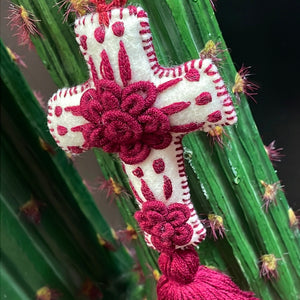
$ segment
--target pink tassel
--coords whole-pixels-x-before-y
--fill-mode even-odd
[[[197,253],[192,247],[184,250],[178,249],[171,254],[161,253],[158,263],[163,274],[158,282],[157,289],[158,300],[247,300],[258,300],[252,292],[247,292],[240,290],[236,284],[226,275],[222,274],[222,273],[200,265]]]

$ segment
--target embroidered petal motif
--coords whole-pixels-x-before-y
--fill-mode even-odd
[[[143,207],[141,211],[135,213],[135,217],[139,223],[142,230],[151,235],[151,241],[157,250],[163,252],[168,252],[174,250],[176,246],[183,246],[188,244],[192,237],[193,233],[193,229],[187,222],[190,217],[190,211],[188,207],[179,203],[172,204],[168,207],[159,201],[150,201],[143,204]]]
[[[150,148],[159,149],[165,148],[171,143],[170,126],[168,117],[156,107],[148,108],[154,103],[157,93],[155,86],[148,82],[137,82],[130,85],[123,90],[115,82],[103,79],[95,82],[96,90],[92,89],[87,90],[82,96],[80,102],[79,109],[83,118],[89,122],[76,129],[81,130],[85,141],[83,148],[100,147],[107,152],[118,152],[124,162],[129,164],[138,163],[146,159],[150,152]],[[66,131],[62,132],[60,129],[59,135],[65,135]]]

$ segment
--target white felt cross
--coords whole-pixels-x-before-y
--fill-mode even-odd
[[[140,7],[130,6],[126,8],[117,8],[108,12],[109,26],[99,25],[99,17],[97,13],[87,15],[75,21],[76,39],[89,66],[90,78],[86,83],[70,88],[61,89],[53,95],[49,102],[48,126],[58,145],[68,152],[79,153],[93,147],[102,147],[105,151],[118,153],[123,162],[124,170],[128,176],[130,184],[140,207],[145,202],[154,200],[161,201],[167,205],[174,203],[183,203],[190,209],[191,215],[187,223],[193,228],[193,235],[187,245],[200,243],[205,238],[205,231],[191,203],[189,189],[184,167],[182,137],[189,132],[197,130],[209,131],[215,127],[234,124],[237,120],[232,101],[216,67],[210,59],[196,59],[175,67],[166,68],[159,65],[152,42],[152,37],[146,12]],[[146,242],[153,247],[150,234],[145,233]]]

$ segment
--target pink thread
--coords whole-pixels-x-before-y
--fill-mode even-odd
[[[145,41],[143,38],[142,43],[151,43],[153,39],[151,35],[149,38],[148,36],[146,40]]]
[[[87,36],[86,35],[82,35],[81,37],[80,35],[80,43],[83,49],[86,50],[87,50],[87,44],[86,39],[87,41]]]
[[[100,55],[101,57],[100,70],[101,76],[102,74],[103,79],[105,79],[113,81],[115,80],[113,70],[111,65],[106,51],[104,50],[103,50]]]
[[[93,123],[100,121],[100,117],[98,111],[101,112],[102,108],[101,104],[96,101],[96,100],[98,96],[97,91],[93,89],[89,89],[81,96],[80,107],[81,115],[87,120]]]
[[[162,173],[165,169],[165,164],[163,160],[164,159],[159,158],[161,159],[158,159],[154,160],[152,165],[155,172],[158,174]]]
[[[152,107],[147,110],[144,114],[138,117],[138,122],[143,125],[144,131],[142,141],[146,144],[152,148],[157,149],[163,149],[167,147],[171,143],[172,137],[169,132],[170,130],[170,125],[168,117],[162,112],[158,108]]]
[[[172,183],[169,177],[168,177],[164,175],[164,183],[163,188],[166,201],[167,200],[171,197],[173,190]]]
[[[153,74],[156,75],[161,69],[159,64],[157,63],[159,62],[157,62],[153,64],[151,68],[154,72]]]
[[[74,132],[82,132],[84,130],[84,126],[82,125],[78,125],[80,126],[75,126],[71,128],[71,131]]]
[[[191,123],[183,125],[181,125],[171,126],[171,132],[180,133],[186,133],[194,131],[199,129],[204,126],[204,122],[200,123],[191,122]]]
[[[175,78],[177,79],[170,80],[164,83],[159,85],[157,88],[159,92],[161,92],[175,85],[181,81],[182,81],[182,78]],[[155,52],[151,52],[154,53],[155,55]]]
[[[185,62],[184,65],[184,70],[187,74],[188,71],[188,67],[189,69],[188,64],[188,62]]]
[[[155,201],[155,198],[151,190],[146,182],[142,179],[141,180],[141,191],[143,195],[147,201]]]
[[[208,76],[212,76],[216,74],[218,73],[215,71],[210,71],[210,70],[213,66],[211,63],[204,71]]]
[[[229,121],[233,121],[232,120],[236,119],[236,116],[231,116],[233,117],[229,117],[225,118]],[[229,123],[228,125],[230,125]]]
[[[144,21],[140,22],[141,27],[149,27],[149,23],[147,22],[142,22]]]
[[[222,81],[222,78],[220,77],[212,81],[215,83],[216,84]]]
[[[227,276],[218,271],[203,266],[199,266],[198,256],[196,251],[190,247],[184,250],[177,250],[170,254],[168,253],[162,253],[159,258],[159,266],[163,274],[158,283],[157,288],[158,300],[214,300],[218,299],[227,300],[258,300],[252,292],[247,292],[240,290],[236,284]]]
[[[96,28],[94,32],[94,36],[97,42],[102,43],[104,42],[105,38],[105,29],[103,25],[99,26],[101,27]]]
[[[229,111],[225,111],[225,114],[231,114],[236,111],[235,110],[233,107],[233,109]]]
[[[119,155],[120,157],[125,163],[130,164],[135,164],[144,161],[148,156],[150,152],[150,147],[147,146],[147,145],[140,142],[135,143],[137,144],[131,145],[121,145]],[[108,151],[111,152],[115,152],[113,151]]]
[[[223,118],[222,117],[221,111],[217,110],[219,111],[216,111],[208,115],[208,119],[207,117],[208,122],[210,122],[214,123],[219,121]]]
[[[177,68],[178,72],[178,76],[181,76],[182,74],[182,66],[178,66]]]
[[[231,106],[233,105],[233,104],[230,98],[228,100],[228,98],[224,100],[223,105],[224,106],[228,106],[226,107]]]
[[[140,140],[143,132],[142,126],[130,115],[124,112],[111,110],[103,114],[102,121],[105,126],[104,132],[105,136],[110,138],[111,142],[123,144],[128,143],[134,143],[139,140]]]
[[[74,116],[81,116],[81,113],[80,106],[68,106],[70,107],[66,107],[63,109],[67,112],[71,112]]]
[[[90,65],[90,70],[92,77],[93,81],[94,81],[98,80],[98,76],[95,65],[91,56],[90,56],[88,61],[89,67]]]
[[[203,61],[204,60],[200,59],[199,62],[198,68],[201,69],[202,69]]]
[[[124,45],[123,41],[120,41],[120,49],[118,55],[118,59],[120,75],[122,82],[124,87],[128,85],[128,83],[131,79],[132,77],[132,73],[129,58]]]
[[[199,71],[194,68],[191,69],[186,73],[185,78],[189,81],[193,82],[201,80],[200,79],[200,75]]]
[[[138,12],[137,17],[140,18],[147,18],[147,13],[143,10],[142,10]]]
[[[222,86],[218,86],[214,87],[218,90],[219,90],[223,89],[226,90],[226,87],[224,83]]]
[[[67,134],[68,130],[66,127],[58,125],[57,128],[57,133],[61,136],[65,136],[63,135]]]
[[[145,51],[151,49],[153,49],[153,45],[151,44],[144,46],[143,48]]]
[[[210,93],[208,92],[202,92],[200,95],[195,98],[196,105],[205,105],[211,102],[212,102],[212,97]]]
[[[217,74],[219,72],[215,71],[212,71],[205,73],[209,76],[213,76]]]
[[[124,23],[122,22],[114,22],[116,23],[112,24],[112,30],[114,34],[114,35],[119,37],[123,36],[125,30]]]
[[[129,11],[129,15],[137,15],[137,7],[130,5],[132,6],[129,6],[127,7]]]
[[[141,168],[139,167],[136,168],[136,169],[132,171],[133,175],[134,175],[139,178],[143,177],[144,175],[144,174]]]
[[[151,56],[155,56],[155,52],[153,51],[151,51],[147,53],[148,58],[150,59]]]
[[[220,92],[217,93],[217,96],[220,97],[228,94],[227,90],[224,91]]]
[[[145,110],[153,105],[156,99],[158,93],[156,88],[154,84],[150,82],[142,81],[138,81],[140,82],[135,82],[131,84],[123,90],[122,96],[123,100],[121,106],[122,109],[129,112],[130,114],[137,115],[141,114]]]
[[[189,248],[185,250],[178,250],[171,254],[172,255],[165,253],[161,253],[158,260],[159,267],[163,274],[170,280],[178,282],[182,284],[187,284],[192,282],[199,268],[200,264],[197,253],[193,248]]]
[[[56,106],[55,109],[55,113],[56,117],[59,117],[62,113],[62,107],[60,106]]]
[[[168,253],[172,253],[176,246],[182,246],[188,244],[192,237],[193,231],[191,227],[187,222],[190,216],[190,211],[186,205],[177,203],[172,204],[167,207],[166,205],[159,201],[150,201],[144,203],[141,211],[135,213],[135,217],[139,223],[141,229],[151,235],[151,241],[157,250]]]
[[[163,113],[167,115],[171,115],[181,111],[185,109],[190,106],[191,102],[176,102],[160,109]]]
[[[109,24],[109,20],[111,17],[111,11],[112,9],[117,7],[121,7],[126,4],[127,0],[113,0],[108,4],[107,5],[105,0],[90,0],[90,2],[95,4],[98,14],[99,20],[99,24],[103,24],[106,26],[110,25]]]
[[[144,29],[139,31],[140,35],[149,34],[151,34],[151,30],[149,29]]]

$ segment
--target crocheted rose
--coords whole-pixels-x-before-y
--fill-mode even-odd
[[[168,206],[159,201],[150,201],[144,203],[141,211],[135,213],[135,217],[139,223],[142,230],[151,235],[151,241],[156,249],[161,252],[166,252],[174,250],[176,246],[182,246],[188,244],[192,237],[193,233],[192,227],[187,222],[190,216],[190,211],[188,207],[183,204],[175,203]]]
[[[171,142],[170,125],[168,117],[160,110],[152,106],[156,99],[158,93],[154,84],[150,82],[142,81],[131,84],[123,89],[113,81],[103,79],[95,81],[95,89],[88,89],[82,96],[80,103],[80,110],[81,114],[89,123],[82,126],[82,133],[85,140],[84,147],[88,148],[93,147],[102,148],[107,152],[114,152],[119,153],[120,158],[127,164],[136,164],[146,159],[150,152],[151,148],[156,149],[165,149]]]

